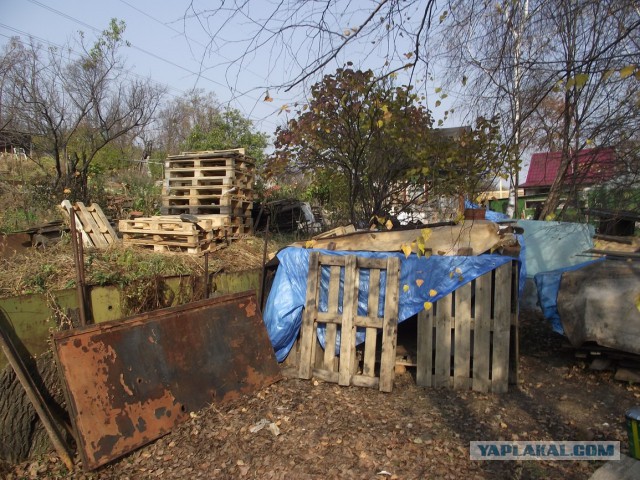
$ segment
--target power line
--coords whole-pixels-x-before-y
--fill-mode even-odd
[[[175,67],[199,78],[201,78],[224,88],[231,88],[228,86],[218,81],[205,76],[200,73],[191,70],[161,56],[131,44],[130,47],[163,62]],[[102,33],[99,29],[87,23],[47,5],[45,5],[36,0],[27,0],[31,3],[47,10],[53,13],[85,27],[97,33]],[[260,100],[244,92],[239,95],[233,93],[229,103],[244,96],[258,103]],[[243,105],[239,104],[240,108],[247,114]]]
[[[66,49],[63,46],[32,34],[4,24],[0,22],[0,27],[15,33],[21,35],[31,38],[43,43],[61,50]],[[170,85],[162,83],[152,79],[149,79],[155,84],[168,90],[174,90],[178,92],[183,96],[186,92]],[[126,70],[125,75],[129,76],[133,76],[146,81],[148,78],[134,72]],[[80,57],[83,55],[81,53],[69,48],[68,51]],[[0,34],[6,38],[11,39],[15,37]],[[24,43],[21,39],[17,38],[18,41],[24,45]],[[167,92],[171,95],[177,98],[179,96]]]
[[[184,37],[189,41],[194,43],[200,46],[205,49],[209,47],[204,43],[200,42],[200,41],[189,36],[184,32],[177,29],[158,19],[139,8],[133,5],[125,0],[120,0],[120,2],[128,6],[143,15],[159,24],[175,33]],[[219,57],[228,62],[232,62],[233,61],[218,51],[216,53]],[[244,68],[243,70],[251,73],[260,79],[261,75],[254,71],[248,68]]]

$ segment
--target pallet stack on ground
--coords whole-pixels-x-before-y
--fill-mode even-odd
[[[154,251],[181,252],[196,254],[204,252],[211,247],[216,240],[221,240],[228,236],[231,227],[229,218],[221,216],[200,216],[184,220],[178,215],[160,216],[146,217],[119,221],[119,229],[123,237],[123,242],[127,244],[152,247]]]
[[[165,162],[165,174],[162,213],[171,215],[188,214],[208,217],[215,215],[230,217],[230,237],[252,232],[251,212],[253,201],[253,185],[255,178],[255,164],[246,156],[243,148],[230,150],[193,152],[187,152],[180,155],[169,156]]]

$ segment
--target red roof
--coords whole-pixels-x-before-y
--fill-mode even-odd
[[[581,185],[590,185],[609,180],[616,175],[615,154],[614,150],[610,148],[595,148],[593,149],[585,149],[578,151],[568,169],[565,183],[571,183],[575,181]],[[518,185],[522,187],[550,187],[555,179],[560,163],[562,152],[541,152],[532,155],[529,169],[525,183]]]

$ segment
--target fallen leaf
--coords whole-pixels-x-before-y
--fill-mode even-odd
[[[416,281],[415,282],[418,287],[420,287],[424,284],[424,280],[420,279],[416,279]]]
[[[412,250],[410,246],[405,244],[401,244],[401,249],[407,259],[411,254]]]
[[[387,220],[385,224],[385,228],[386,226],[387,230],[391,230],[393,228],[393,224],[392,224],[391,220]]]
[[[305,244],[305,248],[313,248],[316,243],[316,241],[314,240],[308,240]]]
[[[409,285],[405,284],[404,286],[403,284],[403,290],[405,293],[409,291]]]
[[[437,296],[438,292],[434,289],[431,289],[429,290],[429,294],[432,298],[433,297]]]
[[[427,301],[425,302],[424,303],[424,308],[427,312],[428,311],[433,307],[433,304],[431,302]]]
[[[268,426],[268,430],[275,436],[281,435],[280,434],[280,430],[278,426],[274,423],[270,423]]]

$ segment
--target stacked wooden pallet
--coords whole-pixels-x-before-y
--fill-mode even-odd
[[[244,149],[214,151],[188,152],[168,157],[165,163],[165,175],[162,199],[162,216],[147,217],[120,221],[119,227],[124,243],[151,247],[156,251],[177,251],[197,254],[211,248],[217,240],[238,238],[242,235],[251,233],[253,224],[251,216],[255,170],[254,163],[245,154]]]
[[[128,244],[153,247],[154,251],[172,251],[198,254],[206,250],[217,240],[226,238],[227,219],[218,216],[202,217],[196,217],[182,220],[178,214],[169,216],[157,216],[140,218],[119,221],[119,229],[123,237],[123,243]]]
[[[243,148],[231,150],[190,152],[168,157],[165,163],[165,176],[163,194],[163,214],[177,215],[186,213],[194,215],[211,217],[217,215],[229,218],[229,236],[233,237],[251,232],[252,228],[251,214],[253,197],[253,185],[255,178],[255,164],[246,156]]]

